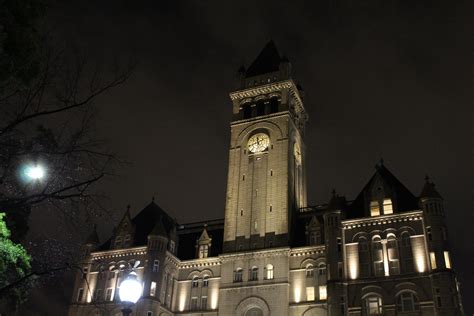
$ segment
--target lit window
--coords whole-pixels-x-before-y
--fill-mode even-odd
[[[371,217],[372,216],[379,216],[380,214],[380,210],[378,201],[372,201],[370,204]]]
[[[196,297],[192,297],[191,300],[191,310],[197,310],[198,302],[198,298]]]
[[[448,251],[444,251],[444,256],[445,266],[447,269],[451,269],[452,268],[450,258],[449,252]]]
[[[208,257],[209,247],[207,244],[205,245],[200,245],[199,248],[199,258],[206,258]]]
[[[197,288],[199,283],[198,282],[198,278],[197,276],[193,278],[192,281],[192,288]]]
[[[393,208],[391,199],[384,199],[383,204],[383,213],[386,214],[393,214]]]
[[[83,298],[84,290],[85,289],[81,288],[78,290],[77,301],[80,302],[81,302]]]
[[[327,298],[327,286],[325,285],[320,285],[319,288],[319,299],[322,300],[326,300]]]
[[[394,235],[390,235],[387,239],[387,251],[389,263],[389,269],[390,275],[396,275],[400,273],[399,257],[397,241]]]
[[[414,293],[410,292],[403,292],[398,296],[397,301],[397,311],[402,312],[407,312],[418,311],[419,309],[419,302],[417,297]]]
[[[369,297],[365,299],[365,305],[366,315],[382,315],[382,300],[380,297],[376,296],[369,296]]]
[[[430,252],[430,258],[431,268],[434,269],[432,270],[437,269],[436,258],[436,256],[434,252]]]
[[[315,294],[314,287],[306,287],[306,293],[307,301],[314,301],[315,299]]]
[[[267,264],[266,269],[266,279],[268,279],[269,280],[274,278],[274,269],[272,264]]]
[[[207,310],[208,300],[207,296],[203,296],[202,298],[201,296],[201,310]]]
[[[306,277],[309,278],[313,277],[314,275],[314,268],[312,264],[308,264],[306,267]]]
[[[201,286],[205,287],[208,287],[209,283],[209,278],[207,275],[203,277],[203,285]]]
[[[258,280],[258,267],[255,267],[254,265],[250,271],[249,281],[253,281]]]
[[[156,294],[156,284],[157,286],[156,282],[152,281],[150,287],[150,296],[155,296]]]
[[[240,268],[238,268],[234,273],[234,282],[242,282],[242,278],[243,270]]]
[[[159,270],[159,260],[154,260],[153,267],[153,272],[158,272]]]
[[[383,276],[385,272],[384,267],[383,247],[382,244],[381,239],[379,236],[375,236],[372,241],[372,256],[373,260],[374,272],[375,276]]]

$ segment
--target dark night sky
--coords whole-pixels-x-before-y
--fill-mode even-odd
[[[235,73],[241,64],[249,65],[269,39],[274,39],[281,52],[292,61],[294,78],[301,83],[306,92],[305,105],[310,117],[306,136],[309,203],[326,203],[333,188],[350,199],[354,198],[374,172],[374,165],[383,156],[387,167],[415,194],[419,194],[426,172],[432,177],[445,200],[455,265],[459,272],[467,311],[474,312],[474,305],[466,299],[474,296],[474,275],[472,271],[474,248],[466,238],[473,222],[473,180],[472,43],[472,5],[470,1],[439,1],[438,6],[432,1],[376,1],[364,0],[296,2],[280,1],[82,1],[57,1],[49,19],[66,44],[79,45],[95,59],[107,62],[116,57],[132,57],[140,63],[133,76],[126,85],[105,95],[98,102],[102,111],[99,126],[100,136],[109,139],[111,149],[133,163],[118,170],[121,176],[118,181],[104,184],[103,189],[111,198],[109,206],[119,218],[129,202],[135,214],[155,196],[157,203],[182,222],[224,217],[224,208],[231,106],[228,94],[235,86]],[[111,228],[106,219],[99,219],[104,239]]]

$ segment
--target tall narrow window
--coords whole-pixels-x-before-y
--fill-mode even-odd
[[[432,241],[433,240],[432,235],[431,227],[426,227],[427,237],[429,241]]]
[[[372,253],[374,272],[375,276],[383,276],[385,272],[384,271],[384,265],[383,248],[381,240],[382,239],[378,236],[377,236],[373,238],[372,243]]]
[[[198,277],[196,275],[194,278],[193,276],[192,283],[192,288],[197,288],[199,283],[198,281]]]
[[[389,274],[392,275],[398,275],[400,272],[399,257],[397,241],[394,235],[390,235],[387,239],[387,251],[389,263]]]
[[[170,252],[173,253],[175,252],[175,242],[171,240],[170,243]]]
[[[251,268],[250,273],[249,281],[253,281],[258,280],[258,267],[255,267],[255,266]]]
[[[400,249],[401,255],[400,255],[402,262],[402,271],[405,273],[410,273],[414,271],[414,265],[412,249],[411,244],[411,240],[410,236],[408,232],[403,232],[401,235],[401,242]]]
[[[430,252],[430,259],[431,267],[433,270],[437,269],[436,257],[435,252]]]
[[[327,286],[325,285],[320,285],[319,288],[319,300],[327,300]]]
[[[410,292],[403,292],[398,295],[397,300],[397,311],[400,312],[409,312],[418,311],[419,309],[419,301],[417,297],[414,293]]]
[[[122,238],[121,236],[117,236],[115,239],[115,248],[120,248],[122,245]]]
[[[378,201],[371,201],[370,204],[370,208],[371,216],[379,216],[380,214],[380,209]]]
[[[198,298],[196,297],[192,297],[191,300],[191,310],[197,310],[198,306]]]
[[[200,245],[199,248],[199,258],[207,258],[208,256],[209,249],[209,245],[205,244],[204,245]]]
[[[156,285],[157,285],[155,281],[152,281],[150,287],[150,296],[155,296],[156,294]]]
[[[306,277],[308,278],[312,278],[314,275],[314,268],[312,264],[308,264],[306,267]]]
[[[320,263],[318,267],[319,273],[320,276],[325,275],[326,275],[326,264],[324,263]]]
[[[154,260],[153,267],[153,272],[158,272],[159,270],[159,260],[155,259],[157,260]]]
[[[209,283],[209,276],[205,275],[203,278],[203,285],[201,286],[205,287],[208,287]]]
[[[383,214],[387,215],[388,214],[393,214],[393,211],[392,200],[388,198],[383,200]]]
[[[444,251],[444,256],[445,266],[447,269],[451,269],[452,268],[450,258],[449,252],[448,251]]]
[[[309,287],[306,287],[306,295],[307,301],[314,301],[315,299],[315,290],[313,286]]]
[[[234,273],[234,282],[242,282],[242,280],[243,270],[241,268],[237,268]]]
[[[131,237],[128,233],[126,236],[125,234],[124,241],[124,247],[130,246],[130,243]]]
[[[113,299],[112,294],[113,288],[107,288],[106,292],[106,296],[105,300],[108,301],[112,301]]]
[[[360,237],[359,239],[358,246],[359,256],[360,276],[363,277],[368,277],[370,274],[370,255],[368,243],[367,239],[364,237]]]
[[[274,269],[272,264],[267,264],[266,269],[266,279],[270,280],[274,278]]]
[[[201,310],[207,310],[208,300],[207,296],[202,296],[201,299]]]
[[[337,239],[337,250],[340,254],[342,251],[342,240],[339,236]]]
[[[78,290],[77,301],[80,302],[83,300],[84,289],[82,288],[81,288]]]

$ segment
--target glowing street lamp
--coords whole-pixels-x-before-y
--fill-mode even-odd
[[[27,177],[28,179],[33,180],[38,180],[42,179],[45,175],[45,168],[40,165],[29,165],[31,166],[27,166],[24,170],[24,173]]]
[[[142,294],[143,288],[141,283],[137,279],[136,272],[130,272],[125,280],[121,282],[119,290],[119,295],[120,299],[125,305],[122,310],[123,316],[130,316],[132,311],[131,308],[140,298]]]

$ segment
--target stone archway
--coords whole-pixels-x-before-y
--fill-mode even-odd
[[[236,314],[234,315],[241,316],[253,316],[254,313],[257,316],[270,316],[270,310],[268,304],[262,298],[253,296],[255,297],[250,297],[246,298],[239,303],[236,309]],[[250,314],[247,313],[250,312]]]
[[[323,307],[312,307],[314,308],[310,308],[303,313],[303,316],[326,316],[327,314],[327,310]]]

